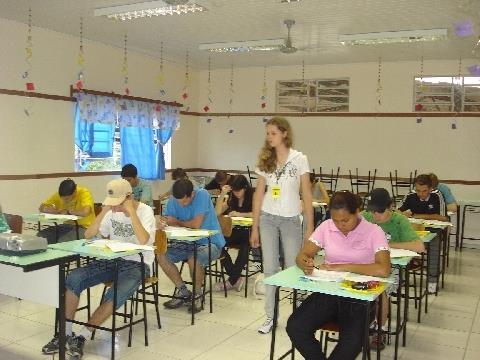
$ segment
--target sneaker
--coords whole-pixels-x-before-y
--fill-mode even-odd
[[[370,341],[370,349],[375,350],[380,350],[380,351],[384,349],[386,345],[386,334],[384,333],[381,334],[378,344],[377,343],[378,335],[376,332],[371,336]]]
[[[203,310],[202,302],[202,298],[201,298],[194,300],[194,312],[195,314]],[[192,309],[191,302],[190,303],[188,310],[189,313],[192,313]]]
[[[213,291],[216,292],[223,292],[226,287],[226,289],[227,291],[233,288],[234,286],[230,284],[230,282],[229,281],[225,281],[225,287],[224,289],[224,285],[223,281],[220,281],[213,284]]]
[[[258,332],[262,334],[267,334],[272,330],[273,326],[273,319],[267,317],[266,321],[258,328]]]
[[[59,352],[59,339],[58,335],[55,335],[50,342],[49,342],[44,346],[42,348],[42,353],[47,355],[54,354]],[[71,336],[67,336],[66,339],[66,343],[67,345],[69,341],[71,337]]]
[[[191,294],[190,290],[187,296],[180,296],[179,291],[178,293],[177,289],[173,295],[177,297],[172,299],[165,302],[163,304],[164,307],[170,309],[175,309],[185,305],[185,306],[189,306],[191,295]]]
[[[245,283],[245,278],[242,277],[241,276],[233,286],[233,288],[235,288],[237,292],[241,292],[243,290]]]
[[[76,359],[81,359],[83,355],[83,350],[86,340],[82,335],[78,335],[80,336],[74,336],[69,339],[68,344],[68,355]]]
[[[436,294],[437,288],[437,282],[428,282],[428,293],[431,294]]]

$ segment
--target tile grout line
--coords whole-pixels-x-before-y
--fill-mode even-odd
[[[463,357],[463,360],[465,360],[466,354],[467,356],[468,347],[474,324],[475,322],[478,311],[478,307],[480,303],[480,296],[477,301],[477,304],[475,312],[473,315],[472,322],[467,338],[466,346],[465,349]]]

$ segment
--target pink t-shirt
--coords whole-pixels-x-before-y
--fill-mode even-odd
[[[369,222],[360,217],[360,222],[354,230],[350,232],[345,236],[335,225],[331,219],[325,221],[318,226],[309,240],[325,250],[325,263],[336,264],[371,264],[375,262],[375,253],[382,250],[389,250],[388,242],[384,232],[378,225]]]

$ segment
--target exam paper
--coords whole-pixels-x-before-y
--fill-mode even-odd
[[[390,251],[390,256],[391,258],[408,257],[416,257],[421,255],[413,251],[404,249],[395,249],[391,248]]]
[[[312,280],[317,281],[338,282],[339,282],[345,279],[345,277],[349,274],[348,272],[332,271],[323,270],[314,268],[312,274],[310,275],[303,275],[303,277]]]
[[[46,218],[44,219],[56,220],[54,219],[61,220],[77,220],[79,217],[75,215],[63,214],[58,214],[42,213],[42,215]]]

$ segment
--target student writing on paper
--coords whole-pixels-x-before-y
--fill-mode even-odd
[[[243,175],[237,175],[232,178],[231,185],[224,185],[216,204],[216,212],[217,216],[229,215],[229,216],[252,217],[252,210],[253,190],[247,178]],[[222,251],[223,259],[221,260],[226,272],[229,277],[225,285],[228,290],[235,288],[237,291],[241,291],[244,285],[244,279],[240,276],[247,262],[249,247],[249,227],[233,227],[230,237],[225,236],[226,246],[237,245],[239,246],[237,257],[234,264],[225,247]],[[214,286],[214,291],[224,291],[223,282],[217,282]]]
[[[187,179],[179,179],[172,186],[173,199],[168,202],[164,219],[169,226],[193,228],[194,229],[215,230],[220,232],[211,236],[211,261],[218,259],[225,244],[224,238],[220,231],[220,226],[209,193],[203,189],[194,189],[191,181]],[[175,263],[187,260],[190,270],[190,274],[193,274],[193,268],[196,267],[196,286],[197,296],[203,292],[202,288],[204,275],[204,267],[208,266],[209,260],[208,237],[197,241],[197,263],[193,263],[194,243],[190,241],[170,241],[166,254],[157,255],[158,262],[165,274],[174,284],[176,297],[164,303],[165,308],[173,309],[190,305],[192,293],[187,288]],[[202,310],[202,299],[198,298],[194,303],[194,308],[189,308],[190,312],[198,312]]]
[[[359,215],[361,200],[357,195],[345,191],[335,193],[330,200],[331,219],[324,221],[314,232],[301,250],[296,259],[297,266],[301,268],[307,275],[311,274],[314,268],[314,258],[320,249],[325,249],[325,263],[320,265],[320,269],[352,272],[360,274],[381,277],[387,277],[390,273],[390,260],[388,243],[384,233],[377,225],[368,222]],[[363,344],[365,327],[365,306],[361,303],[356,303],[351,299],[318,293],[313,293],[298,307],[290,317],[287,324],[287,332],[295,348],[307,359],[314,359],[323,360],[327,359],[315,335],[316,331],[329,322],[335,322],[339,325],[340,331],[339,341],[328,359],[335,360],[353,360],[360,353]]]
[[[47,199],[41,203],[38,211],[51,214],[66,214],[79,216],[78,223],[79,237],[83,239],[85,231],[93,222],[95,218],[94,207],[94,202],[91,193],[87,188],[79,186],[71,179],[65,179],[60,184],[57,192],[53,194]],[[58,235],[58,242],[68,241],[76,239],[76,225],[71,223],[65,223],[55,226],[51,226],[38,232],[37,236],[46,238],[49,244],[57,242]]]
[[[412,217],[420,219],[431,220],[448,221],[444,199],[440,192],[433,189],[432,177],[426,174],[421,174],[416,177],[415,182],[415,191],[407,194],[400,205],[399,210],[408,217]],[[428,252],[428,291],[432,294],[436,292],[438,281],[438,265],[440,248],[440,244],[438,236],[429,243]]]
[[[410,250],[419,253],[425,252],[425,248],[423,242],[419,237],[406,217],[402,214],[392,210],[393,201],[390,196],[387,190],[383,188],[372,189],[370,195],[370,199],[367,206],[367,210],[361,213],[366,220],[381,227],[385,233],[389,242],[390,248],[403,249]],[[384,292],[381,297],[383,302],[382,309],[382,315],[381,324],[383,329],[386,323],[388,312],[388,300],[387,296]],[[377,338],[374,336],[371,341],[370,348],[377,348]],[[383,336],[379,342],[380,349],[385,348],[385,337]],[[396,274],[396,284],[398,287],[398,271]],[[396,292],[397,289],[391,289],[391,292]]]
[[[152,245],[155,238],[156,226],[152,208],[133,199],[131,185],[124,179],[111,180],[107,185],[107,196],[104,201],[102,210],[98,216],[85,232],[86,238],[91,238],[99,234],[104,238],[145,245]],[[142,281],[141,259],[139,255],[132,255],[118,260],[117,302],[113,305],[113,287],[109,288],[105,295],[102,303],[91,316],[87,323],[99,326],[110,317],[112,313],[126,302],[140,286]],[[65,281],[65,314],[67,320],[74,319],[79,302],[80,294],[86,289],[105,282],[113,281],[115,264],[114,260],[96,260],[83,267],[77,268],[70,272]],[[83,327],[76,335],[72,331],[72,323],[67,321],[66,325],[67,347],[70,358],[78,360],[83,356],[83,350],[86,340],[90,338],[93,328]],[[58,337],[56,336],[41,349],[44,354],[52,354],[58,352]],[[150,267],[154,260],[154,255],[152,251],[144,251],[144,275],[149,277]]]

